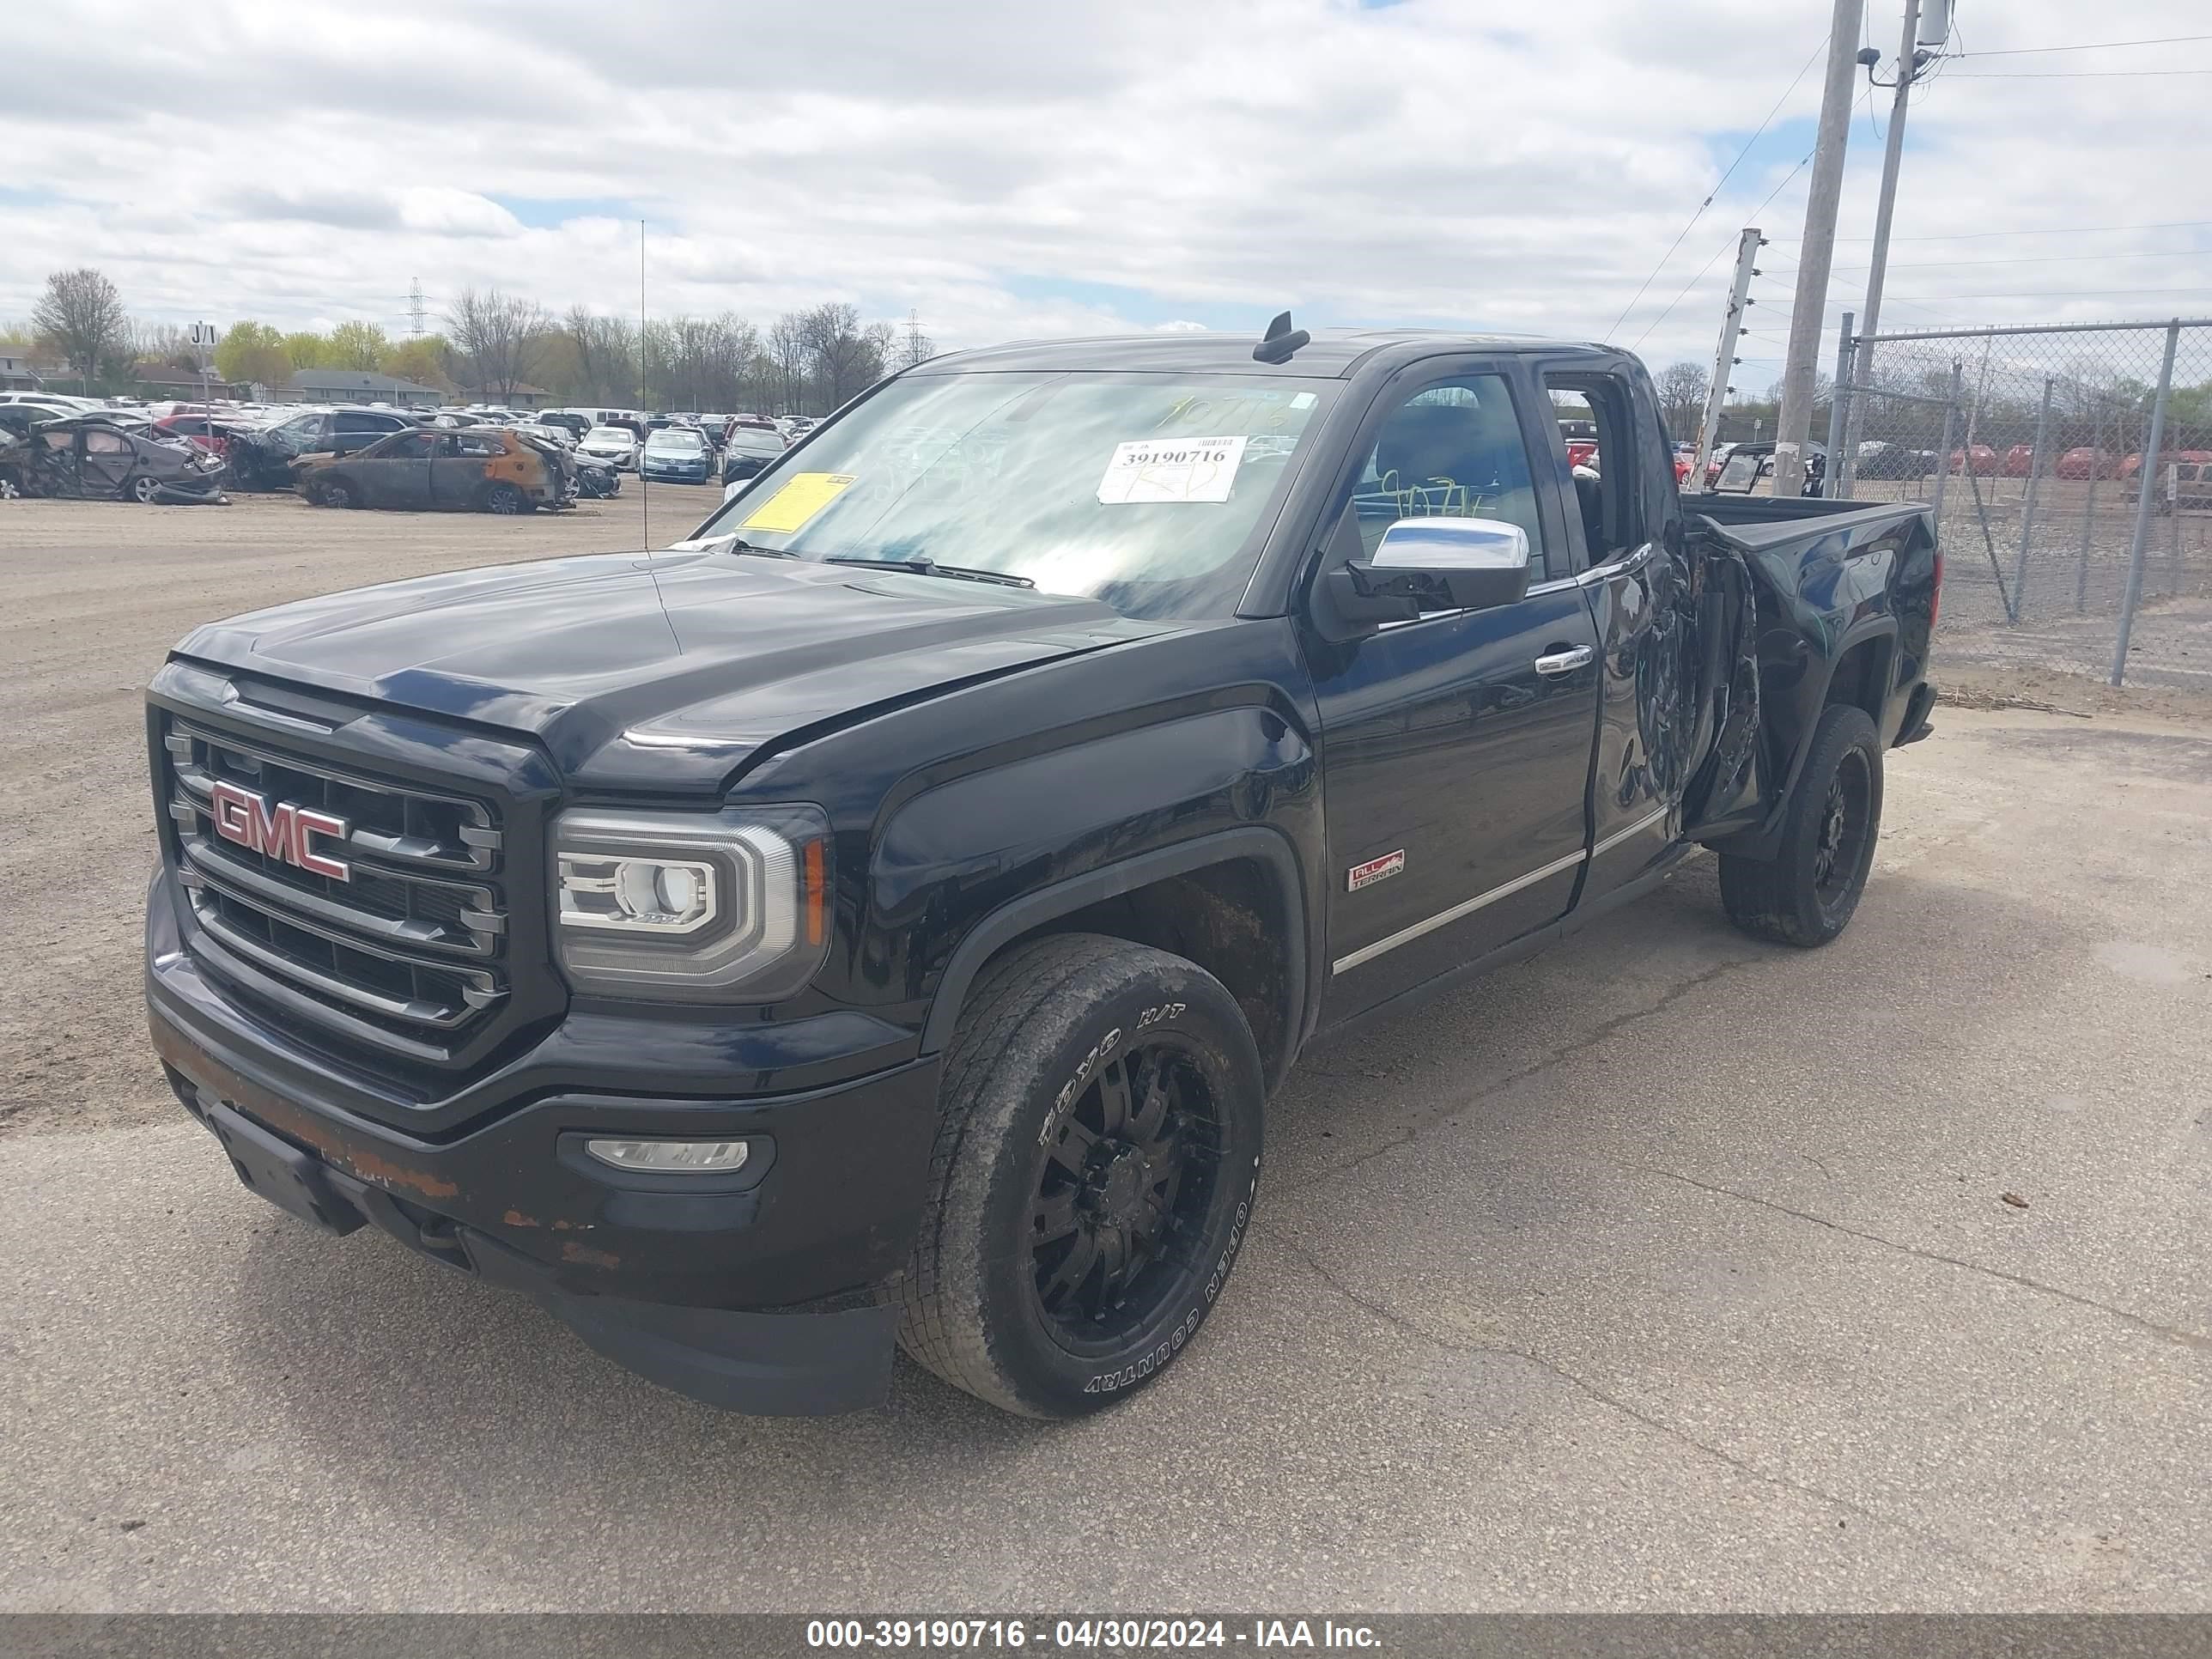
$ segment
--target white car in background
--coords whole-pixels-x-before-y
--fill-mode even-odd
[[[591,428],[576,445],[578,453],[606,462],[620,470],[635,471],[639,464],[640,447],[636,434],[624,427],[599,426]]]

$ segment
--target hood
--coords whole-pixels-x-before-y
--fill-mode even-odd
[[[308,599],[207,625],[178,647],[181,657],[519,732],[540,742],[563,775],[592,787],[711,794],[763,754],[877,709],[960,684],[1168,631],[1175,625],[1132,621],[1098,602],[966,580],[717,553],[596,556],[444,574]]]

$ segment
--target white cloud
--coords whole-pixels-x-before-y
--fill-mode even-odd
[[[0,318],[25,314],[48,270],[98,264],[149,318],[258,316],[287,325],[358,315],[398,328],[413,277],[438,301],[495,282],[553,305],[629,312],[637,295],[636,218],[647,219],[651,306],[753,316],[833,297],[902,321],[911,308],[942,344],[1209,320],[1257,329],[1287,305],[1303,323],[1421,321],[1644,342],[1656,358],[1708,354],[1727,261],[1737,225],[1780,184],[1760,220],[1772,239],[1744,375],[1761,384],[1780,355],[1804,184],[1793,152],[1765,148],[1745,162],[1617,331],[1638,284],[1825,31],[1828,0],[1596,0],[1545,9],[1422,0],[1371,12],[1328,0],[1137,0],[1041,6],[1022,0],[748,8],[742,15],[666,3],[605,9],[572,0],[466,9],[394,0],[371,8],[200,0],[186,28],[152,7],[85,0],[10,18],[9,96],[0,112]],[[2203,312],[2212,293],[2075,293],[2191,287],[2207,275],[2193,229],[2065,234],[2069,228],[2212,219],[2212,184],[2185,160],[2205,152],[2207,78],[1977,79],[1966,70],[2212,66],[2212,43],[2141,52],[1994,58],[1953,67],[1915,107],[1899,229],[1896,250],[1890,325]],[[1974,49],[2199,33],[2202,0],[2129,0],[2091,16],[2051,0],[1968,17]],[[1865,236],[1880,148],[1863,106],[1856,119],[1843,234]],[[1843,243],[1828,317],[1857,301],[1865,243]],[[1816,111],[1817,67],[1777,117],[1794,135]],[[1869,31],[1887,48],[1896,23],[1881,6]]]

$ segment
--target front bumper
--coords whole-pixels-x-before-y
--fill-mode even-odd
[[[177,943],[169,905],[149,906],[147,981],[152,1042],[180,1103],[220,1139],[249,1185],[330,1231],[350,1231],[367,1220],[430,1257],[536,1297],[599,1351],[665,1386],[725,1408],[771,1413],[852,1410],[878,1401],[888,1383],[896,1313],[886,1294],[906,1265],[919,1224],[935,1122],[937,1061],[924,1059],[819,1090],[757,1097],[670,1097],[598,1090],[536,1093],[445,1139],[410,1133],[345,1109],[346,1078],[256,1024]],[[624,1175],[576,1154],[575,1138],[585,1132],[627,1137],[752,1138],[764,1159],[729,1178]],[[649,1054],[654,1028],[640,1021],[631,1053]],[[630,1085],[653,1081],[647,1061],[629,1073]]]

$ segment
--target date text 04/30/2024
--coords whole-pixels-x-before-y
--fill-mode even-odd
[[[1257,1650],[1376,1650],[1380,1642],[1370,1626],[1300,1619],[1252,1619],[1242,1628],[1222,1619],[931,1619],[811,1620],[805,1634],[809,1649],[823,1651],[877,1650],[935,1651],[981,1650],[1027,1648],[1076,1651],[1212,1649],[1242,1646]]]

